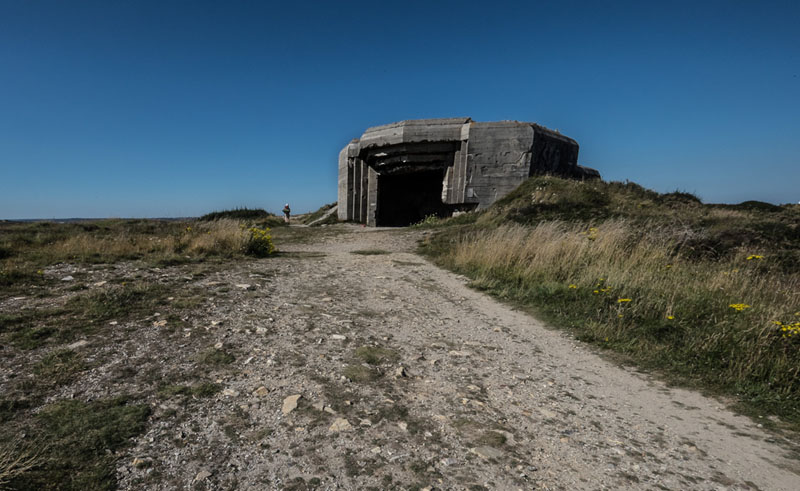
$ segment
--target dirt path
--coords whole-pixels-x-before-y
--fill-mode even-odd
[[[187,407],[168,401],[158,406],[155,421],[130,451],[130,456],[153,460],[146,466],[124,465],[117,470],[123,488],[268,489],[594,489],[800,489],[799,462],[790,456],[790,444],[764,431],[754,422],[724,409],[719,402],[688,391],[669,388],[647,376],[607,362],[565,334],[544,328],[541,323],[466,287],[464,279],[433,266],[412,252],[421,232],[368,230],[352,227],[311,244],[281,244],[281,257],[241,264],[197,281],[210,289],[232,285],[207,303],[204,316],[190,328],[212,334],[204,341],[235,354],[236,360],[213,374],[225,389],[214,398],[193,400]],[[301,394],[297,407],[285,414],[284,399]],[[359,255],[357,251],[386,252]],[[176,418],[159,417],[179,412]]]

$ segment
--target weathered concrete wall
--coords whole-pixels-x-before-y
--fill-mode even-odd
[[[352,191],[349,186],[352,171],[348,168],[347,145],[339,152],[338,169],[338,220],[349,220],[352,218],[349,214],[351,193]]]
[[[508,121],[479,123],[467,118],[439,119],[402,121],[367,129],[361,137],[350,142],[339,154],[339,218],[373,225],[414,219],[419,213],[405,213],[416,205],[421,213],[447,214],[456,210],[485,208],[507,194],[532,175],[545,173],[581,179],[600,177],[597,171],[577,165],[579,145],[572,139],[534,123]],[[409,195],[402,194],[407,187]]]
[[[338,168],[339,172],[338,179],[338,210],[337,215],[339,220],[357,220],[355,217],[354,209],[362,194],[360,181],[356,180],[361,176],[357,174],[360,170],[357,165],[357,161],[359,149],[358,139],[354,139],[340,151],[339,155]]]
[[[469,130],[469,146],[467,160],[467,174],[464,203],[477,203],[479,209],[485,208],[501,197],[507,194],[530,176],[531,150],[534,134],[533,128],[529,125],[515,122],[495,122],[491,123],[472,123]]]
[[[442,119],[412,120],[398,122],[380,126],[368,128],[359,140],[361,149],[366,150],[371,148],[406,143],[449,141],[456,141],[460,139],[462,125],[470,118],[444,118]]]

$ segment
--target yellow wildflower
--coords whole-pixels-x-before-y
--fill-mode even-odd
[[[751,306],[747,304],[741,303],[737,303],[735,304],[731,304],[728,306],[738,311],[743,311],[743,310],[751,308]]]
[[[620,298],[616,301],[619,303],[624,303],[631,302],[631,299],[629,298]]]
[[[751,255],[747,257],[746,260],[754,260],[752,259],[760,260],[764,258],[764,256],[760,255]]]
[[[665,317],[669,320],[673,320],[674,318],[674,316],[670,315],[668,315]]]
[[[574,284],[571,284],[567,287],[570,289],[577,289],[578,287],[578,286]]]

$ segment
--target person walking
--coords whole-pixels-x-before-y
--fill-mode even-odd
[[[291,213],[290,207],[288,203],[286,203],[283,209],[285,223],[288,224],[290,223],[290,211]]]

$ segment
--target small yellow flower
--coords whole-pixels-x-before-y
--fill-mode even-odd
[[[764,256],[760,255],[751,255],[747,257],[746,260],[752,260],[757,259],[755,260],[760,260],[764,258]]]
[[[609,340],[609,339],[607,336],[605,339],[605,342],[608,342]]]
[[[672,268],[672,264],[667,264],[666,263],[665,268],[668,269]]]
[[[669,315],[665,317],[669,320],[673,320],[675,318],[673,317],[675,316]]]
[[[622,314],[618,314],[618,318],[623,318],[624,316]]]
[[[37,274],[42,275],[44,274],[42,273],[44,273],[42,269],[38,269],[40,270],[37,270]]]
[[[631,302],[631,299],[629,298],[620,298],[616,301],[619,303],[624,303]]]
[[[594,290],[593,292],[594,294],[598,294],[599,292],[599,290]]]
[[[578,287],[578,286],[574,284],[571,284],[567,287],[570,289],[577,289]]]
[[[741,312],[741,311],[751,308],[751,306],[747,304],[741,303],[737,303],[735,304],[730,304],[729,307]]]

